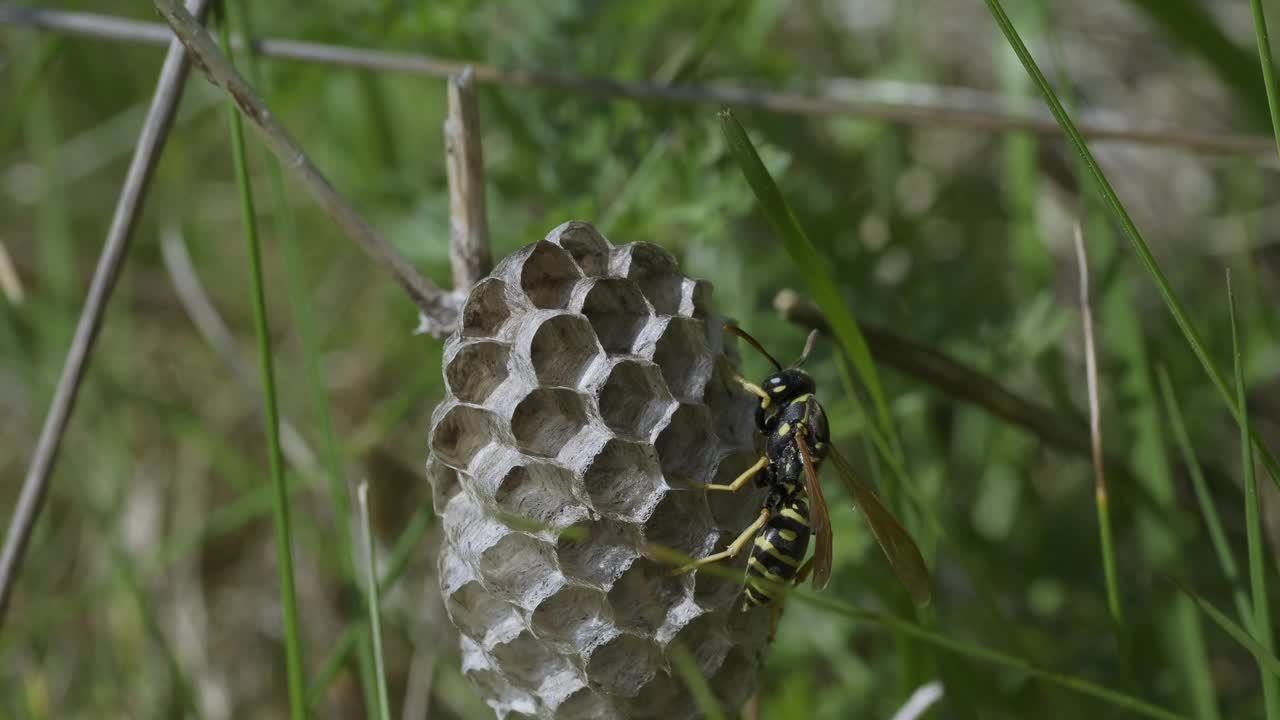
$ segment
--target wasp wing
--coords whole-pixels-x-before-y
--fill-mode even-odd
[[[805,479],[805,491],[808,496],[811,526],[816,536],[815,550],[812,561],[813,587],[820,591],[826,587],[830,579],[832,564],[832,533],[827,505],[819,481],[818,476],[804,432],[797,431],[794,436],[803,462]]]
[[[928,569],[917,546],[911,536],[880,500],[871,488],[858,478],[850,465],[832,446],[828,451],[828,459],[832,460],[838,475],[858,508],[864,516],[896,575],[906,588],[917,605],[924,606],[930,602],[932,583]]]

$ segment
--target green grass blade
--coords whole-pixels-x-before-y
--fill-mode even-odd
[[[1251,0],[1251,7],[1268,108],[1273,130],[1276,140],[1278,153],[1280,153],[1280,91],[1277,87],[1264,9],[1261,0]]]
[[[1173,435],[1180,449],[1194,488],[1210,539],[1218,559],[1221,570],[1232,587],[1237,610],[1241,621],[1252,627],[1252,611],[1242,583],[1233,552],[1227,539],[1217,508],[1186,428],[1183,414],[1167,372],[1163,366],[1159,366],[1156,371]]]
[[[1107,205],[1112,211],[1143,265],[1155,283],[1162,299],[1186,340],[1228,408],[1239,421],[1241,409],[1220,370],[1209,356],[1203,341],[1171,287],[1147,243],[1100,167],[1096,159],[1011,22],[1000,0],[985,0],[996,22],[1044,97],[1051,112],[1080,156]],[[1280,463],[1252,430],[1250,437],[1257,448],[1274,483],[1280,488]]]
[[[683,643],[678,640],[670,644],[672,667],[688,687],[701,717],[711,720],[724,720],[725,715],[707,681],[697,664],[695,659]]]
[[[833,332],[840,342],[872,399],[879,426],[895,455],[902,458],[901,448],[884,391],[864,337],[857,323],[841,298],[839,291],[827,269],[832,265],[823,259],[803,230],[759,156],[744,129],[728,109],[719,113],[729,150],[755,194],[762,212],[783,242],[793,261],[806,278],[811,294],[826,316]]]
[[[387,693],[386,677],[381,636],[380,610],[381,606],[374,540],[369,516],[367,483],[361,483],[358,489],[358,501],[366,553],[367,585],[366,584],[368,617],[372,647],[378,716],[380,720],[390,720],[390,708]]]
[[[252,303],[264,408],[270,479],[274,489],[274,523],[284,634],[288,692],[291,716],[295,720],[306,717],[302,656],[293,565],[288,490],[284,475],[284,464],[279,435],[279,414],[275,386],[271,342],[268,325],[263,274],[245,146],[242,119],[233,103],[227,104],[233,158],[247,250],[252,288]],[[224,15],[219,28],[224,53],[230,53],[230,31]]]
[[[1240,406],[1242,411],[1240,420],[1242,464],[1245,486],[1245,508],[1249,566],[1254,616],[1253,629],[1254,635],[1268,653],[1274,654],[1274,642],[1271,631],[1264,559],[1265,547],[1261,529],[1259,497],[1256,482],[1245,386],[1237,326],[1235,298],[1228,271],[1227,278],[1227,293],[1232,342],[1234,375]],[[1280,719],[1280,690],[1275,677],[1268,676],[1264,668],[1260,666],[1266,716],[1270,720]]]
[[[1242,627],[1234,622],[1222,612],[1189,588],[1178,584],[1179,589],[1190,597],[1201,610],[1223,630],[1243,647],[1253,654],[1266,678],[1269,674],[1272,678],[1280,677],[1280,660],[1259,642]]]
[[[990,664],[1017,670],[1042,680],[1100,700],[1134,715],[1138,715],[1165,720],[1184,720],[1186,716],[1158,707],[1138,698],[1097,684],[1079,677],[1044,669],[1025,659],[936,633],[909,621],[890,615],[869,610],[805,591],[791,593],[796,599],[848,617],[881,625],[953,654]]]

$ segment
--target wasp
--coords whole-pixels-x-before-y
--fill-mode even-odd
[[[821,590],[828,586],[832,564],[832,537],[828,509],[818,477],[820,467],[829,460],[857,508],[861,511],[895,574],[917,604],[926,605],[931,598],[931,580],[921,553],[910,535],[873,491],[855,475],[850,464],[830,443],[827,415],[815,395],[816,387],[813,378],[801,368],[813,348],[818,331],[809,334],[799,360],[784,368],[759,342],[737,326],[727,325],[725,330],[745,340],[774,366],[775,371],[758,385],[736,375],[736,380],[749,392],[759,398],[755,422],[764,439],[764,455],[728,485],[705,485],[706,491],[738,491],[754,478],[755,486],[769,489],[756,519],[726,549],[681,567],[677,572],[687,572],[701,566],[736,557],[751,542],[741,609],[745,611],[766,606],[772,610],[771,637],[781,611],[783,587],[801,584],[812,574],[814,589]],[[813,556],[804,561],[811,539],[816,541]]]

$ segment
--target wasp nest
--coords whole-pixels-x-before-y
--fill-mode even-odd
[[[461,633],[463,670],[499,717],[610,718],[691,717],[697,709],[670,658],[674,646],[688,650],[724,708],[737,709],[754,687],[768,613],[737,611],[738,583],[706,573],[676,575],[646,547],[651,544],[699,557],[732,540],[755,516],[761,497],[754,490],[707,494],[700,486],[730,480],[754,461],[753,399],[734,384],[720,319],[709,308],[710,285],[681,276],[671,255],[653,244],[633,243],[616,248],[586,223],[569,222],[502,261],[466,298],[459,330],[445,343],[443,365],[448,392],[432,418],[429,471],[445,537],[439,564],[442,590],[450,617]]]

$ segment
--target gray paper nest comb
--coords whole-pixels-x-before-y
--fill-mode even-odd
[[[671,254],[642,242],[614,247],[587,223],[569,222],[502,261],[491,275],[474,286],[465,302],[459,330],[446,342],[442,361],[448,392],[432,417],[428,470],[445,535],[439,563],[442,592],[450,618],[460,631],[464,671],[499,717],[610,718],[675,718],[696,716],[696,705],[670,659],[674,640],[688,650],[724,708],[737,709],[754,688],[769,613],[738,611],[739,583],[705,573],[670,576],[672,566],[645,555],[646,542],[698,557],[733,539],[755,516],[761,497],[755,490],[707,494],[700,485],[729,481],[755,460],[754,399],[735,384],[723,340],[723,320],[709,309],[710,285],[681,275]],[[558,532],[573,525],[586,530],[570,539]]]

